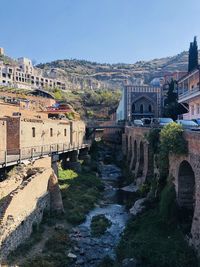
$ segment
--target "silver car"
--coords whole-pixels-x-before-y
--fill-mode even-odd
[[[143,126],[144,124],[142,120],[137,119],[133,121],[133,124],[136,126]]]
[[[177,123],[181,125],[183,125],[181,126],[185,129],[198,130],[199,128],[198,124],[192,120],[176,120]]]

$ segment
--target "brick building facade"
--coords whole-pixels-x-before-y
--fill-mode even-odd
[[[158,117],[162,116],[161,115],[162,103],[162,92],[161,87],[157,87],[145,85],[138,86],[126,85],[123,91],[123,95],[118,108],[117,111],[117,120],[122,120],[131,121],[135,119]]]

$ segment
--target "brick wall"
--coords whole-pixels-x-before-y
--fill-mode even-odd
[[[7,153],[10,154],[17,154],[19,153],[20,143],[20,118],[16,117],[17,118],[11,117],[9,118],[7,118]]]
[[[5,151],[6,149],[6,126],[7,128],[6,123],[6,119],[5,121],[2,117],[2,119],[0,119],[0,158],[1,156],[1,151]]]

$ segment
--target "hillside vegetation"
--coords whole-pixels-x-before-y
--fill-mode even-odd
[[[132,82],[137,78],[143,78],[147,84],[152,78],[159,77],[169,71],[170,72],[178,70],[181,71],[186,71],[188,64],[188,52],[183,52],[179,54],[172,57],[167,57],[158,59],[154,59],[149,61],[139,61],[133,64],[126,64],[122,63],[116,64],[103,64],[81,60],[72,59],[58,60],[48,63],[43,64],[39,64],[38,67],[44,69],[47,73],[50,69],[54,68],[54,72],[56,73],[57,77],[61,77],[65,79],[68,89],[92,89],[107,88],[111,89],[121,88],[125,81]]]
[[[109,114],[112,110],[116,109],[119,102],[121,96],[121,92],[120,90],[116,90],[116,91],[106,89],[96,90],[90,90],[80,91],[82,90],[74,91],[62,91],[58,89],[53,90],[54,94],[54,95],[57,100],[63,100],[72,105],[75,110],[80,114],[82,118],[91,119],[107,119],[109,118]]]

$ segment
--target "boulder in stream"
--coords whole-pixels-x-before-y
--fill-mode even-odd
[[[133,183],[129,185],[121,188],[121,190],[125,191],[126,192],[135,193],[139,191],[139,187]]]
[[[134,204],[132,208],[129,210],[130,214],[136,216],[142,212],[144,211],[145,207],[144,202],[145,204],[146,198],[142,198],[138,200],[134,203]]]

